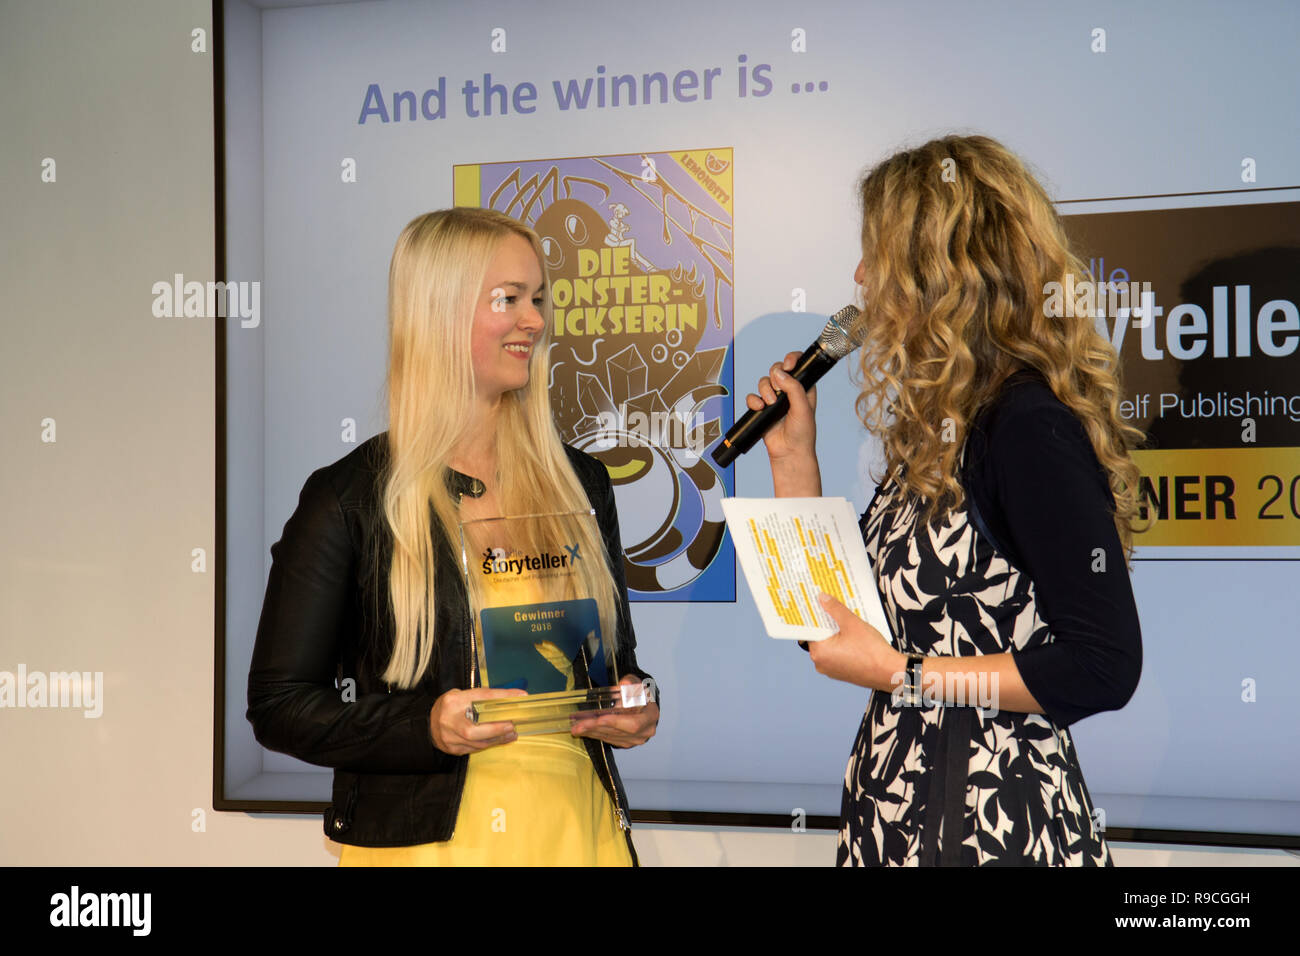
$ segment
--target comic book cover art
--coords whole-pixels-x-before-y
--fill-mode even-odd
[[[549,393],[563,441],[603,461],[616,488],[629,592],[634,601],[733,601],[735,597],[735,552],[726,534],[721,499],[734,493],[733,469],[718,469],[705,453],[733,423],[733,224],[731,148],[709,149],[476,164],[454,167],[455,204],[495,208],[531,226],[543,240],[552,310]]]

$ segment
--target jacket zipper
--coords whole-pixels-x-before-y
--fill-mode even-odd
[[[336,833],[340,833],[350,828],[360,785],[359,776],[354,782],[349,792],[348,798],[342,813],[334,818],[333,826]]]
[[[468,630],[470,638],[470,656],[467,677],[470,689],[474,689],[477,672],[477,663],[476,640],[473,623],[472,612],[467,615]]]
[[[602,757],[610,784],[610,791],[612,795],[618,824],[627,844],[633,866],[638,866],[639,862],[630,835],[631,826],[627,816],[619,801],[618,790],[608,763],[607,749],[608,745],[603,741],[597,741]]]
[[[465,593],[467,629],[469,637],[470,646],[466,669],[466,689],[473,689],[475,685],[475,678],[477,671],[477,662],[476,639],[474,629],[473,612],[470,603],[470,595],[467,587]],[[456,805],[453,809],[452,828],[451,834],[448,839],[454,838],[459,812],[460,803],[463,798],[464,785],[468,767],[468,755],[467,755],[458,790]],[[463,502],[464,492],[462,491],[457,498],[458,505]],[[464,564],[464,557],[462,553],[462,568]]]
[[[467,622],[470,641],[470,652],[466,668],[466,679],[467,689],[473,689],[477,669],[476,640],[474,632],[472,611],[467,609]],[[452,820],[453,824],[451,835],[447,839],[452,839],[455,833],[459,812],[460,801],[463,797],[464,785],[464,776],[463,773]],[[467,773],[468,756],[467,755],[465,773]],[[467,592],[466,597],[467,603],[469,598]]]
[[[600,748],[612,794],[617,818],[621,830],[626,831],[631,829],[630,824],[624,811],[619,802],[617,788],[614,783],[612,772],[609,767],[606,750],[606,745],[604,741],[599,741]]]
[[[621,831],[629,831],[631,827],[626,814],[619,801],[618,790],[608,763],[607,750],[607,744],[603,741],[597,741],[608,778],[618,824]],[[589,671],[585,645],[580,648],[584,664],[584,668],[587,672],[587,685],[591,686],[591,676]]]

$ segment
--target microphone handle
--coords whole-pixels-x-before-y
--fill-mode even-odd
[[[730,429],[725,437],[713,450],[712,457],[720,467],[727,467],[740,455],[749,451],[768,429],[787,413],[789,406],[788,397],[782,392],[776,402],[758,411],[750,410]],[[835,365],[836,361],[825,353],[819,343],[815,343],[805,351],[789,374],[808,390]]]

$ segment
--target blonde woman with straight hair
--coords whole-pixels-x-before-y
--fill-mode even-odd
[[[472,724],[465,712],[473,701],[523,694],[523,690],[483,688],[471,645],[471,611],[482,599],[474,576],[468,593],[460,568],[461,522],[510,515],[558,515],[595,510],[599,529],[559,517],[534,519],[532,533],[575,541],[586,560],[574,565],[584,592],[595,597],[602,629],[615,635],[618,671],[628,683],[649,678],[637,665],[612,484],[600,462],[561,443],[548,400],[550,318],[542,244],[532,229],[492,209],[454,208],[421,215],[406,226],[396,242],[389,273],[389,429],[309,477],[273,555],[249,682],[249,718],[262,745],[335,770],[332,803],[325,815],[325,833],[342,845],[340,865],[636,864],[624,791],[610,748],[641,745],[656,732],[658,705],[577,720],[571,733],[518,738],[510,723]]]
[[[1045,303],[1050,283],[1091,279],[1070,247],[1049,197],[1017,157],[991,138],[950,136],[889,157],[861,180],[861,260],[853,279],[862,288],[860,391],[856,410],[884,449],[884,476],[860,524],[891,630],[893,643],[830,597],[822,601],[840,632],[808,648],[819,673],[873,690],[845,775],[837,858],[840,865],[1112,865],[1112,859],[1068,727],[1094,713],[1123,707],[1137,688],[1142,662],[1140,627],[1129,576],[1139,478],[1130,450],[1143,436],[1121,420],[1117,356],[1089,316],[1057,315]],[[820,496],[813,395],[786,373],[799,355],[794,352],[762,379],[747,405],[757,410],[786,392],[791,411],[765,438],[777,496]]]

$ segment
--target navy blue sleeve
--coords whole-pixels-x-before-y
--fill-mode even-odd
[[[974,471],[983,480],[978,499],[1010,559],[1033,580],[1038,613],[1052,633],[1051,642],[1011,653],[1027,688],[1055,723],[1063,727],[1101,711],[1123,708],[1137,688],[1142,662],[1140,626],[1128,571],[1112,513],[1113,500],[1105,474],[1079,419],[1043,385],[1015,388],[990,421],[983,465]]]

